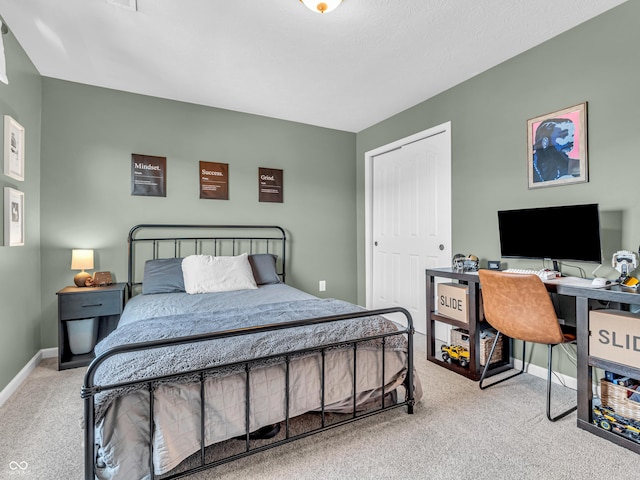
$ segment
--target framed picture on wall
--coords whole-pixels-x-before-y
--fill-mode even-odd
[[[24,152],[25,132],[24,128],[15,120],[9,115],[4,115],[4,174],[16,180],[24,181],[25,159]]]
[[[20,246],[24,245],[24,193],[9,187],[4,187],[4,246]]]
[[[131,195],[144,196],[166,197],[166,182],[167,170],[166,157],[136,154],[131,154]]]
[[[259,202],[283,203],[283,169],[275,169],[259,167],[258,179],[259,191]]]
[[[530,189],[542,187],[563,185],[588,182],[587,147],[587,102],[533,118],[527,121],[527,157],[528,185]]]
[[[229,165],[225,163],[200,161],[199,166],[200,199],[212,199],[229,200]]]

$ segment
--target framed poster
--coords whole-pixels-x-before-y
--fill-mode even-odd
[[[131,169],[131,195],[146,196],[166,197],[166,157],[132,154]]]
[[[20,246],[24,245],[24,193],[9,187],[4,187],[4,246]]]
[[[587,102],[528,120],[527,125],[527,155],[528,185],[530,189],[542,187],[588,182],[587,147]]]
[[[259,201],[264,202],[283,203],[283,170],[277,169],[264,168],[260,167],[259,170],[258,182],[259,186]]]
[[[20,124],[9,115],[4,115],[4,174],[19,181],[24,181],[25,161],[24,143],[25,141],[25,130]]]
[[[222,163],[199,161],[199,173],[200,195],[200,199],[216,199],[229,200],[229,175],[228,164]]]

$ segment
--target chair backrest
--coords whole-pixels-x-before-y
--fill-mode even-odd
[[[564,337],[557,316],[546,287],[537,275],[531,275],[484,270],[480,270],[479,273],[485,317],[491,326],[509,337],[530,342],[548,344],[558,344],[564,342]]]

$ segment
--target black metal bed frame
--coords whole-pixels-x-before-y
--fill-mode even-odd
[[[209,244],[209,253],[213,255],[221,255],[224,246],[231,243],[231,251],[224,252],[234,256],[242,246],[248,247],[248,253],[273,253],[275,248],[279,245],[278,273],[283,283],[286,283],[286,234],[283,228],[278,226],[258,225],[204,225],[186,224],[182,225],[166,224],[141,224],[133,227],[130,231],[128,237],[128,293],[131,297],[134,288],[142,283],[136,277],[135,250],[137,245],[151,244],[152,252],[146,259],[154,259],[161,258],[161,246],[166,245],[173,246],[172,253],[174,258],[180,257],[186,245],[191,244],[190,254],[200,254],[205,252],[207,244]],[[177,237],[162,236],[158,237],[139,237],[143,230],[168,231],[178,229],[185,231],[193,229],[204,233],[197,235],[192,235]],[[231,231],[264,232],[271,232],[259,236],[230,234],[204,235],[206,231],[212,230],[221,232],[227,229]],[[261,243],[264,247],[258,251]],[[165,249],[165,254],[172,251]]]
[[[414,390],[413,343],[414,328],[412,317],[406,309],[395,307],[272,324],[162,340],[123,345],[110,349],[93,360],[85,375],[81,395],[84,401],[85,480],[93,480],[95,476],[95,395],[100,392],[132,385],[143,385],[149,392],[149,467],[151,480],[156,478],[153,465],[154,405],[154,384],[186,375],[198,375],[200,387],[200,440],[199,465],[187,470],[161,475],[163,480],[179,478],[272,448],[392,409],[407,406],[408,413],[412,414],[415,403]],[[97,371],[106,359],[120,354],[258,333],[393,313],[400,313],[406,317],[407,327],[394,332],[389,332],[283,353],[201,369],[195,369],[174,374],[104,385],[96,385],[94,380]],[[208,372],[239,365],[245,369],[245,447],[243,452],[210,462],[205,459],[206,440],[205,435],[205,378]],[[201,241],[214,241],[214,248],[217,252],[217,242],[230,241],[235,255],[237,242],[248,241],[252,247],[257,243],[266,242],[268,251],[272,242],[282,242],[282,248],[279,275],[284,279],[285,272],[286,236],[282,227],[261,226],[175,225],[139,225],[131,229],[129,236],[129,266],[128,287],[130,293],[136,283],[134,272],[135,243],[140,241],[153,243],[153,258],[158,258],[158,245],[162,242],[174,242],[174,256],[179,257],[181,241],[195,242],[197,251],[202,251],[198,246]],[[252,446],[250,435],[250,378],[252,366],[256,363],[278,358],[285,367],[285,438],[265,445]],[[293,435],[290,428],[290,361],[294,356],[315,353],[321,356],[321,427]],[[328,424],[325,415],[325,355],[327,351],[337,347],[344,347],[353,349],[353,412],[347,418]],[[356,408],[357,356],[359,344],[379,339],[382,344],[382,366],[380,407],[359,413]],[[385,359],[385,347],[387,338],[400,335],[407,336],[407,373],[404,383],[406,393],[404,400],[399,399],[394,403],[387,404],[385,398]],[[212,236],[162,237],[135,239],[136,232],[145,229],[217,229],[254,230],[271,229],[279,232],[278,236]]]

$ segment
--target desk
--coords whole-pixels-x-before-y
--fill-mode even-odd
[[[556,289],[558,294],[574,297],[576,302],[577,352],[578,356],[577,367],[577,399],[578,403],[577,418],[578,427],[597,435],[640,454],[640,444],[605,430],[591,423],[593,368],[599,368],[629,376],[640,380],[640,364],[635,368],[594,357],[589,354],[589,299],[628,305],[640,305],[640,293],[626,287],[616,286],[603,289],[576,286],[569,283],[557,282]]]
[[[480,321],[480,312],[479,301],[481,286],[476,272],[453,272],[451,268],[426,269],[427,281],[427,359],[475,380],[479,378],[480,368],[477,351],[478,345],[477,337]],[[617,363],[590,355],[589,348],[589,337],[590,333],[589,322],[590,300],[606,302],[622,305],[640,305],[640,292],[618,285],[605,288],[591,288],[591,280],[574,277],[563,277],[544,282],[548,290],[575,300],[577,339],[577,426],[594,434],[640,454],[640,444],[611,432],[604,430],[591,422],[593,404],[592,400],[593,369],[598,368],[634,378],[640,379],[640,365],[633,367]],[[474,339],[471,369],[462,369],[453,365],[449,365],[436,358],[433,330],[435,320],[470,329],[470,337]],[[451,319],[447,319],[437,314],[433,299],[435,291],[435,277],[442,277],[458,281],[469,286],[469,326]],[[513,367],[512,361],[493,369],[494,374]]]

